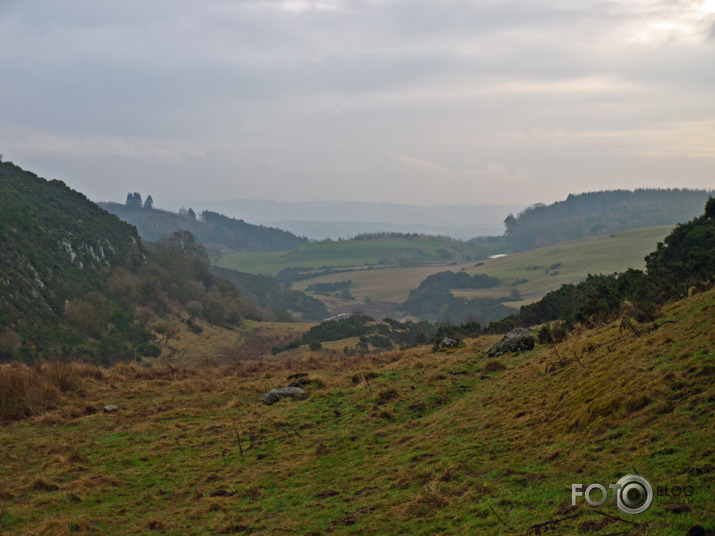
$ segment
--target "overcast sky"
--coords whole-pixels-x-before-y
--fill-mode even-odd
[[[0,0],[0,151],[6,159],[48,178],[59,178],[95,200],[124,201],[128,190],[152,194],[157,205],[237,198],[288,200],[353,200],[417,204],[550,203],[572,192],[641,187],[715,188],[715,0],[202,0]]]

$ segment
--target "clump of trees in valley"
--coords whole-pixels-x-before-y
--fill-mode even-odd
[[[350,292],[350,287],[352,284],[352,280],[345,280],[331,283],[313,283],[306,288],[306,291],[324,295],[334,295],[346,300],[353,300],[354,296]]]
[[[320,321],[328,317],[329,313],[324,303],[317,299],[302,292],[289,289],[271,276],[249,274],[228,269],[211,266],[211,272],[218,277],[229,281],[240,291],[242,296],[251,300],[252,306],[245,309],[244,315],[247,319],[263,321],[279,321],[290,322],[295,320],[295,316],[304,321]]]
[[[502,318],[516,310],[501,303],[511,298],[496,299],[490,298],[478,298],[470,299],[462,297],[455,297],[450,290],[465,289],[478,289],[493,288],[499,285],[499,279],[483,274],[470,275],[463,271],[457,272],[446,271],[428,276],[417,289],[411,291],[406,301],[400,306],[400,310],[411,315],[439,322],[460,323],[477,320],[483,323]]]

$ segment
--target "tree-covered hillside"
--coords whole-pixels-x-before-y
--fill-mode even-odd
[[[639,189],[634,191],[621,190],[571,194],[564,200],[550,205],[536,204],[524,210],[515,217],[510,214],[504,221],[506,228],[505,237],[511,250],[517,252],[591,236],[606,234],[629,229],[681,223],[689,220],[701,212],[702,207],[708,198],[708,192],[704,190],[670,189]]]
[[[30,326],[35,322],[62,314],[68,300],[102,287],[101,279],[113,268],[135,269],[143,261],[146,253],[134,228],[104,211],[81,194],[69,188],[62,181],[48,181],[9,162],[0,164],[0,275],[0,330],[11,324],[25,324]]]
[[[230,282],[240,291],[242,296],[251,299],[255,305],[253,311],[245,316],[256,320],[273,321],[294,321],[292,313],[297,313],[303,321],[322,321],[330,315],[323,302],[304,293],[296,290],[290,290],[270,276],[255,275],[213,266],[211,270],[214,275]]]
[[[291,250],[307,242],[307,239],[298,237],[288,231],[251,224],[213,212],[205,211],[198,216],[191,209],[177,213],[153,208],[153,200],[150,195],[143,204],[140,193],[128,194],[127,204],[109,203],[98,203],[101,207],[136,227],[142,239],[152,242],[165,238],[178,230],[188,230],[203,244],[214,244],[241,251],[260,251],[265,252]]]
[[[27,362],[52,359],[80,359],[106,365],[116,362],[158,355],[175,335],[177,321],[197,333],[202,330],[197,320],[229,328],[262,308],[246,298],[229,282],[211,273],[206,250],[189,231],[183,230],[144,246],[134,227],[102,209],[60,181],[47,181],[8,162],[0,165],[0,361],[20,360]],[[271,312],[288,316],[280,311],[280,304],[271,304]]]

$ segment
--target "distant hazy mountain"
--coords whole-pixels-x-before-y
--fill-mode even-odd
[[[196,211],[211,210],[252,223],[281,228],[311,239],[338,238],[348,238],[359,234],[385,231],[448,235],[461,240],[486,235],[501,235],[504,230],[503,220],[510,213],[521,211],[526,205],[443,205],[419,206],[400,204],[335,201],[305,202],[280,202],[261,200],[232,199],[191,206]]]

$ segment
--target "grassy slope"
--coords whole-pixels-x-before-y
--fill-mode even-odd
[[[146,369],[130,366],[113,368],[100,379],[85,379],[84,396],[72,395],[65,406],[32,419],[0,428],[0,530],[7,534],[250,534],[407,534],[523,534],[536,523],[564,517],[572,483],[612,483],[635,468],[658,486],[693,486],[692,513],[673,514],[656,504],[639,517],[624,516],[610,503],[598,511],[643,524],[640,528],[599,515],[584,503],[549,534],[575,534],[584,523],[614,522],[601,532],[647,535],[682,535],[693,524],[714,526],[713,462],[715,339],[715,294],[713,290],[666,308],[663,320],[674,321],[640,337],[619,331],[617,324],[577,333],[557,347],[560,357],[571,358],[576,351],[583,366],[574,361],[550,374],[544,369],[559,359],[554,349],[545,347],[499,360],[507,369],[488,373],[484,352],[497,338],[481,338],[452,353],[435,355],[424,349],[337,360],[308,359],[275,364],[250,362],[227,369]],[[325,383],[306,400],[265,407],[258,400],[266,389],[287,384],[287,375],[301,371]],[[236,439],[237,430],[246,449],[250,434],[285,438],[258,446],[241,456]],[[81,416],[106,403],[117,403],[119,413]],[[369,370],[377,374],[369,383],[352,379]],[[290,423],[298,433],[293,433],[279,423]]]
[[[474,259],[487,252],[483,248],[475,247],[463,242],[454,242],[433,238],[415,240],[366,240],[334,242],[316,242],[307,244],[289,252],[267,253],[235,252],[224,255],[219,262],[220,266],[254,274],[275,275],[284,268],[293,267],[317,268],[322,266],[347,267],[370,265],[377,265],[382,255],[389,255],[392,261],[396,263],[400,257],[415,259],[420,262],[445,262],[437,250],[443,249],[453,256],[449,261],[463,261],[464,254]]]
[[[480,266],[466,271],[471,274],[481,273],[502,279],[504,284],[498,288],[472,291],[455,292],[455,294],[471,297],[486,296],[484,297],[508,296],[512,289],[517,289],[523,298],[507,305],[518,306],[536,301],[548,292],[568,283],[575,283],[585,279],[588,274],[606,274],[624,271],[628,268],[643,269],[645,265],[644,257],[655,249],[656,244],[670,232],[673,226],[660,226],[624,231],[609,235],[587,238],[491,260]],[[516,281],[526,279],[528,282],[512,286]],[[549,268],[557,263],[561,265],[554,269]]]

